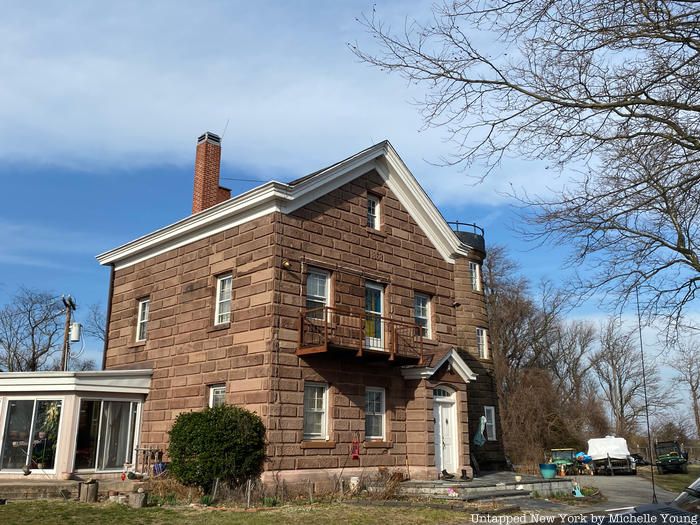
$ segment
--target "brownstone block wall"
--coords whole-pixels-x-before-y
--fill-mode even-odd
[[[228,401],[256,411],[266,422],[270,385],[270,348],[273,330],[274,229],[273,216],[266,216],[123,269],[116,270],[106,363],[106,368],[154,368],[152,388],[144,406],[142,430],[142,444],[162,447],[167,444],[167,432],[178,413],[184,410],[196,410],[208,406],[208,384],[226,383]],[[232,322],[223,326],[214,326],[216,277],[225,273],[233,273]],[[142,343],[135,342],[136,320],[138,299],[150,297],[148,339]]]
[[[481,291],[474,291],[472,285],[472,276],[468,259],[459,259],[455,265],[455,278],[454,282],[456,299],[461,305],[456,309],[457,321],[457,336],[461,354],[474,373],[477,374],[477,380],[468,384],[469,427],[470,441],[477,432],[480,418],[484,413],[484,406],[494,406],[496,413],[496,441],[487,441],[483,447],[472,446],[472,449],[481,468],[494,469],[502,467],[505,462],[500,421],[499,407],[490,340],[490,333],[487,342],[489,346],[489,359],[480,359],[477,347],[476,327],[488,329],[488,315],[483,287]],[[472,260],[482,263],[481,253],[475,252]]]
[[[167,432],[178,413],[207,406],[208,384],[227,383],[227,401],[258,412],[268,429],[270,471],[364,467],[407,467],[434,476],[432,389],[442,383],[457,390],[460,407],[459,419],[463,427],[478,421],[471,397],[473,384],[487,389],[483,374],[468,388],[457,375],[444,370],[430,381],[405,381],[398,366],[384,358],[357,358],[352,351],[297,358],[299,312],[305,305],[305,280],[309,267],[319,267],[332,272],[332,305],[363,309],[365,281],[378,281],[385,285],[385,316],[412,322],[414,292],[431,295],[433,340],[425,343],[426,354],[440,353],[456,345],[474,349],[474,326],[487,326],[483,295],[470,295],[471,277],[464,272],[466,260],[455,266],[446,262],[375,171],[367,174],[289,215],[274,213],[115,272],[106,368],[154,368],[152,390],[145,403],[141,439],[145,446],[166,447]],[[328,444],[303,442],[303,394],[305,380],[329,384]],[[364,443],[364,414],[365,388],[374,386],[386,388],[386,438],[384,443]],[[229,272],[233,275],[232,320],[226,327],[213,326],[216,276]],[[135,343],[137,304],[142,297],[151,298],[147,342]],[[381,230],[369,229],[366,224],[367,193],[380,197]],[[469,465],[469,428],[461,445],[463,465]],[[362,443],[359,461],[350,459],[350,447],[355,437]],[[455,308],[455,299],[463,304]]]
[[[385,316],[413,323],[414,291],[431,295],[433,341],[424,344],[427,355],[457,344],[454,306],[453,265],[447,263],[376,172],[370,172],[289,215],[277,215],[279,256],[289,261],[290,269],[281,271],[279,282],[279,332],[277,342],[279,364],[272,372],[278,402],[272,402],[270,418],[270,452],[275,458],[273,468],[310,468],[317,464],[327,468],[362,466],[410,467],[434,473],[434,448],[426,441],[432,434],[431,387],[403,379],[399,368],[383,358],[378,361],[358,358],[351,352],[340,352],[297,358],[294,354],[298,345],[298,310],[305,306],[305,279],[310,266],[331,272],[332,306],[364,309],[365,280],[376,281],[385,285]],[[336,445],[325,449],[302,448],[303,389],[305,380],[330,384],[331,400],[329,438]],[[360,460],[349,460],[353,436],[364,442],[364,389],[368,386],[380,386],[386,389],[387,415],[387,442],[384,447],[362,446]],[[380,197],[381,229],[377,231],[367,227],[367,194]],[[462,379],[450,377],[452,387],[464,390]],[[464,419],[466,423],[466,398],[464,394]]]

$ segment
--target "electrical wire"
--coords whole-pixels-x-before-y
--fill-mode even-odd
[[[260,179],[253,179],[237,178],[221,177],[221,180],[233,181],[248,182],[257,182],[261,183],[267,181]]]

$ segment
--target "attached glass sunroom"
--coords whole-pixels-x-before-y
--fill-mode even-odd
[[[92,477],[113,476],[122,472],[124,465],[133,463],[139,435],[142,405],[149,391],[152,370],[110,370],[95,372],[40,372],[0,373],[0,480],[28,476],[41,479],[64,479],[83,474]]]

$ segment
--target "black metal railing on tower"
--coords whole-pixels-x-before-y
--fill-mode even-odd
[[[484,229],[476,224],[474,223],[469,223],[458,221],[448,221],[448,223],[460,240],[465,244],[475,249],[485,252]]]

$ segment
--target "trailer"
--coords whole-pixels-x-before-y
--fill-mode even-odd
[[[612,436],[607,436],[604,438],[596,438],[588,440],[588,454],[592,459],[591,467],[596,475],[602,474],[613,475],[623,473],[636,475],[637,472],[636,463],[630,453],[625,439]]]

